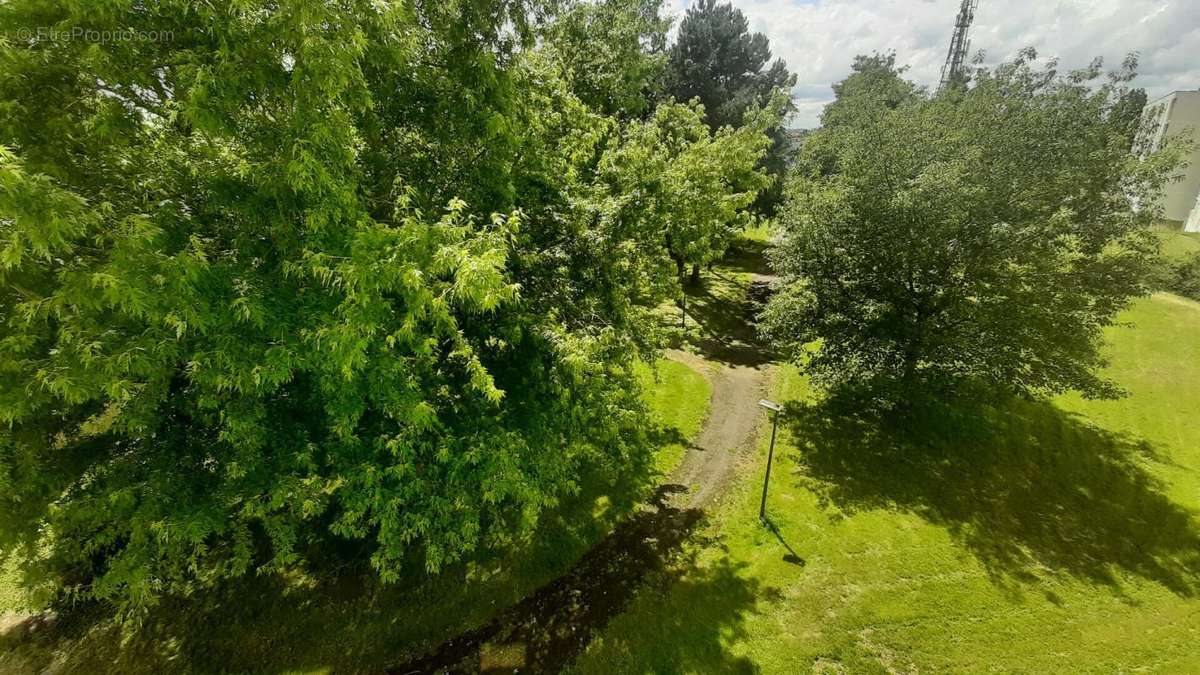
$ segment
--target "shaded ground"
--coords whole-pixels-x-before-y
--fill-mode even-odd
[[[486,626],[448,641],[427,657],[394,669],[397,674],[441,672],[467,673],[536,672],[555,672],[564,666],[585,647],[593,633],[624,609],[636,589],[649,574],[663,571],[666,560],[691,531],[702,513],[697,509],[672,506],[672,496],[686,489],[678,485],[664,485],[658,489],[648,505],[615,529],[613,533],[585,555],[568,573],[506,611]]]
[[[112,620],[110,608],[91,604],[60,608],[60,614],[34,613],[38,604],[22,591],[24,584],[16,564],[0,567],[0,673],[319,672],[380,672],[460,632],[463,626],[483,626],[501,609],[520,602],[526,595],[566,573],[591,548],[629,515],[646,493],[640,471],[622,471],[617,475],[599,471],[579,478],[584,490],[541,515],[537,532],[521,550],[505,547],[485,550],[432,576],[415,566],[410,577],[399,583],[383,584],[367,568],[353,566],[359,555],[313,566],[324,571],[315,575],[250,575],[188,598],[166,598],[149,612],[141,626],[128,635]],[[658,420],[656,467],[668,475],[699,434],[711,394],[706,376],[684,364],[663,359],[653,366],[639,364],[638,376],[645,387],[645,400]]]
[[[1040,569],[1118,588],[1118,574],[1135,575],[1158,583],[1185,597],[1200,589],[1200,533],[1190,512],[1168,499],[1163,482],[1143,468],[1143,462],[1162,459],[1150,443],[1101,429],[1048,403],[1013,399],[997,405],[952,406],[930,402],[914,404],[902,414],[873,414],[869,403],[851,398],[791,405],[787,411],[792,438],[798,439],[799,461],[807,485],[826,506],[846,515],[883,508],[914,512],[932,524],[946,526],[956,541],[978,559],[998,586],[1014,588]]]
[[[642,591],[570,667],[573,674],[699,672],[826,673],[943,672],[1107,673],[1128,672],[1200,673],[1200,429],[1196,405],[1200,383],[1200,305],[1162,294],[1138,301],[1107,334],[1112,365],[1105,373],[1131,393],[1124,400],[1096,401],[1068,395],[1046,402],[1011,400],[982,405],[911,405],[901,416],[872,411],[872,405],[824,396],[794,366],[780,366],[772,379],[774,400],[789,401],[789,423],[781,425],[767,506],[770,528],[757,522],[766,439],[760,437],[756,466],[744,471],[684,548],[692,553],[676,584]],[[733,572],[732,592],[754,587],[761,595],[751,603],[693,590],[719,569]]]
[[[763,273],[762,242],[746,242],[725,263],[710,270],[701,286],[689,290],[689,316],[694,324],[684,340],[703,356],[673,349],[671,357],[708,371],[713,394],[704,428],[677,468],[649,503],[588,553],[567,574],[505,611],[484,627],[448,641],[427,656],[391,670],[399,674],[438,672],[468,673],[557,672],[569,664],[612,619],[626,609],[640,587],[649,580],[672,577],[671,564],[706,508],[729,483],[738,459],[751,450],[762,414],[756,403],[766,393],[768,356],[755,340],[754,320],[770,279]],[[689,587],[718,586],[729,602],[753,603],[759,592],[753,584],[746,584],[731,568],[714,569],[705,579],[688,578]]]
[[[699,285],[686,285],[687,303],[682,342],[708,360],[731,366],[757,367],[769,363],[773,358],[771,352],[757,340],[754,319],[768,295],[770,282],[774,279],[767,265],[764,254],[767,245],[765,241],[742,238],[738,240],[723,262],[704,274]]]

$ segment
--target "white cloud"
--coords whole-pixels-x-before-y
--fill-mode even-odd
[[[1200,0],[981,0],[970,35],[972,52],[983,50],[990,64],[1013,57],[1020,48],[1033,46],[1045,57],[1058,57],[1063,68],[1083,67],[1099,55],[1107,66],[1116,67],[1128,52],[1140,52],[1141,64],[1137,85],[1146,88],[1151,99],[1178,89],[1200,89]],[[948,46],[960,0],[732,0],[748,18],[752,30],[766,33],[776,56],[782,57],[799,78],[793,94],[799,111],[793,124],[802,127],[816,127],[822,107],[832,98],[831,84],[846,77],[855,54],[894,50],[900,62],[910,65],[909,78],[935,88]],[[679,18],[691,0],[668,0],[670,7]]]

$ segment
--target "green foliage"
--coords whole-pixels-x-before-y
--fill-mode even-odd
[[[1183,296],[1200,301],[1200,252],[1193,252],[1191,255],[1176,261],[1170,262],[1163,285],[1165,289]]]
[[[1141,126],[1143,111],[1147,101],[1147,96],[1145,90],[1140,88],[1134,88],[1123,91],[1113,108],[1110,114],[1114,122],[1118,127],[1123,128],[1131,148],[1133,147],[1136,137]]]
[[[600,113],[625,118],[642,116],[660,93],[666,59],[666,35],[671,20],[661,16],[662,0],[599,0],[573,3],[549,26],[547,41],[568,80],[571,91],[583,102]]]
[[[60,594],[110,601],[127,610],[145,609],[165,594],[188,594],[243,574],[300,571],[353,542],[384,581],[443,567],[482,548],[519,543],[534,531],[540,515],[581,490],[580,475],[645,482],[651,475],[653,441],[633,365],[659,345],[650,312],[677,291],[664,238],[671,233],[690,260],[714,256],[764,179],[753,168],[765,145],[761,122],[710,135],[697,109],[669,105],[649,121],[624,125],[603,112],[632,112],[654,50],[629,73],[608,72],[589,90],[530,26],[536,8],[518,0],[380,4],[369,0],[221,4],[112,2],[96,8],[79,3],[20,0],[0,7],[0,175],[0,547]],[[27,25],[170,33],[161,40],[92,41],[13,37]],[[635,22],[610,35],[626,49],[656,23]],[[612,85],[616,99],[582,101],[574,89],[590,96]],[[600,8],[623,18],[633,4]]]
[[[774,92],[794,86],[795,76],[787,71],[786,65],[780,58],[772,61],[768,38],[760,33],[750,33],[747,21],[741,11],[726,3],[719,4],[714,0],[702,0],[689,7],[679,26],[679,34],[669,53],[668,91],[679,101],[688,101],[697,97],[707,110],[709,127],[714,128],[742,125],[747,113],[768,101]]]
[[[836,99],[828,104],[822,112],[822,126],[827,128],[853,122],[854,117],[862,113],[874,102],[890,110],[917,101],[923,94],[924,90],[902,77],[909,67],[896,65],[896,56],[894,52],[856,56],[851,67],[852,73],[842,81],[831,85]]]
[[[834,126],[814,134],[801,153],[782,220],[783,238],[772,259],[784,281],[765,313],[764,330],[781,346],[800,359],[822,385],[875,384],[898,398],[911,386],[951,387],[969,380],[996,389],[1028,393],[1079,390],[1093,396],[1115,396],[1116,388],[1099,377],[1101,334],[1131,298],[1144,292],[1146,274],[1155,259],[1157,241],[1147,227],[1156,217],[1152,209],[1134,210],[1134,204],[1150,204],[1177,164],[1178,153],[1170,150],[1142,160],[1130,154],[1124,128],[1109,114],[1123,93],[1129,73],[1119,73],[1099,86],[1100,64],[1061,76],[1052,68],[1034,69],[1032,51],[1013,62],[975,73],[971,89],[931,100],[919,96],[899,103],[885,95],[895,87],[866,88]]]
[[[130,633],[95,606],[72,613],[32,631],[11,627],[0,642],[0,672],[39,672],[52,667],[68,673],[118,672],[129,675],[169,672],[381,672],[419,656],[431,645],[488,622],[499,607],[510,606],[566,572],[600,539],[610,533],[640,500],[635,475],[629,492],[581,476],[582,491],[541,516],[535,535],[522,546],[483,552],[437,575],[407,583],[382,585],[352,569],[329,565],[299,574],[256,576],[230,580],[216,591],[191,598],[166,598],[146,616],[147,629]],[[653,463],[664,472],[674,467],[684,452],[682,444],[694,438],[708,407],[710,390],[703,375],[678,362],[662,359],[654,363],[639,363],[634,370],[643,386],[643,400],[664,432]],[[0,568],[0,610],[28,614],[40,608],[30,607],[15,564]]]
[[[750,33],[745,15],[729,3],[718,3],[714,0],[701,0],[690,6],[680,24],[677,39],[669,51],[666,79],[668,92],[679,101],[698,99],[705,107],[707,124],[714,130],[727,126],[738,127],[752,119],[757,109],[765,105],[772,105],[778,118],[765,129],[771,139],[771,146],[761,165],[779,181],[763,192],[756,206],[760,212],[772,213],[780,200],[782,179],[788,164],[789,141],[782,121],[794,110],[789,93],[797,78],[790,73],[782,59],[771,60],[769,41],[763,33]]]
[[[1159,229],[1157,233],[1161,241],[1162,260],[1154,279],[1156,288],[1169,291],[1196,300],[1200,300],[1200,234]]]
[[[701,105],[669,102],[659,106],[648,120],[632,123],[624,131],[619,143],[611,144],[600,160],[598,171],[603,186],[595,197],[601,222],[611,222],[620,227],[651,228],[676,264],[677,277],[682,277],[685,264],[703,265],[721,256],[738,230],[752,221],[747,209],[770,180],[758,167],[770,141],[764,131],[779,119],[768,107],[754,112],[740,128],[723,127],[713,134],[705,124]]]

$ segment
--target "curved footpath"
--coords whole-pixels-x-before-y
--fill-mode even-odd
[[[767,394],[767,367],[755,365],[719,365],[714,371],[706,372],[710,365],[691,354],[672,350],[668,357],[694,367],[708,377],[712,388],[708,417],[699,436],[666,483],[689,488],[675,500],[680,508],[702,509],[720,494],[732,476],[738,456],[743,451],[752,451],[757,429],[764,416],[756,403]]]
[[[746,358],[748,352],[758,352],[752,341],[716,343],[707,360],[686,352],[671,350],[669,357],[696,368],[710,380],[712,387],[709,414],[701,433],[667,481],[656,489],[650,500],[583,556],[567,573],[500,613],[485,626],[450,639],[427,655],[390,671],[402,675],[421,673],[556,673],[571,663],[609,621],[624,610],[648,574],[664,569],[703,515],[703,511],[729,484],[739,460],[753,451],[758,428],[764,417],[756,402],[766,393],[771,369],[765,354],[757,353],[758,358]],[[762,289],[768,278],[753,274],[753,285]]]

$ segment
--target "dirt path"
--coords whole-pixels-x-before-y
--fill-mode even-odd
[[[699,436],[670,478],[668,483],[688,488],[675,499],[680,507],[703,509],[724,489],[731,477],[739,454],[751,450],[758,426],[764,416],[756,403],[766,395],[768,376],[766,367],[747,365],[722,365],[708,375],[712,388],[709,415]],[[696,367],[697,357],[690,354],[672,351],[670,357]]]
[[[722,492],[732,478],[739,458],[753,451],[757,428],[764,418],[756,403],[765,394],[771,370],[767,355],[754,343],[752,317],[768,278],[754,273],[743,304],[730,309],[740,318],[738,329],[726,334],[702,336],[699,341],[705,357],[673,349],[668,356],[697,368],[709,378],[712,386],[709,415],[700,434],[675,471],[646,504],[588,552],[567,573],[506,610],[483,627],[451,639],[426,656],[392,670],[396,673],[548,673],[560,671],[585,649],[593,637],[627,606],[648,575],[665,570],[672,555],[679,549],[703,515],[703,510]]]
[[[699,437],[668,482],[687,487],[688,491],[675,499],[682,508],[703,509],[722,492],[732,477],[739,455],[752,450],[758,427],[764,418],[757,402],[767,394],[771,368],[770,355],[757,341],[752,320],[765,299],[772,276],[756,271],[750,274],[750,282],[740,308],[736,309],[741,321],[725,335],[713,336],[705,342],[705,357],[679,350],[671,350],[667,356],[706,373],[712,386],[709,414]],[[750,262],[761,270],[761,257],[752,257]]]

